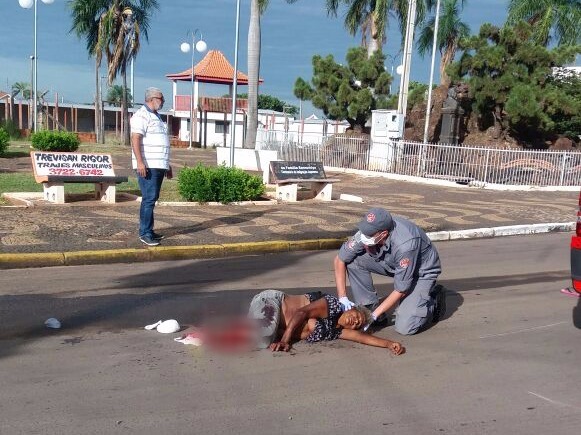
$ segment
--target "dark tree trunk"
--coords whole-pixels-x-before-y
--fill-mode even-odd
[[[496,107],[495,105],[494,118],[493,139],[498,139],[501,137],[502,131],[502,110],[501,106],[497,105]]]

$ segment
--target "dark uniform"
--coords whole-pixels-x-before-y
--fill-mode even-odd
[[[383,245],[367,246],[361,242],[361,231],[357,233],[342,245],[337,256],[346,264],[348,277],[354,301],[358,304],[373,305],[378,304],[378,296],[373,284],[371,273],[394,277],[394,290],[405,294],[396,311],[395,331],[405,335],[414,334],[432,318],[436,301],[434,291],[436,280],[441,272],[440,258],[437,251],[424,231],[412,222],[403,218],[393,216],[388,238]]]

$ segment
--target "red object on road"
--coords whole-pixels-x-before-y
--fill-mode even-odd
[[[576,224],[576,234],[572,236],[571,243],[571,269],[572,287],[577,293],[581,294],[581,193],[580,191],[579,200]]]

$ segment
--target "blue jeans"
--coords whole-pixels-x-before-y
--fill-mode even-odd
[[[154,210],[155,204],[159,197],[161,186],[166,173],[165,169],[148,168],[145,177],[141,177],[138,173],[137,177],[142,196],[142,200],[140,210],[139,237],[147,236],[152,237],[152,235],[154,224]]]

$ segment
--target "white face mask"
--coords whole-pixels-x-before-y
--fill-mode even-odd
[[[364,233],[359,233],[359,239],[361,242],[362,243],[367,246],[373,246],[377,244],[376,238],[374,237],[369,237],[363,234]]]

